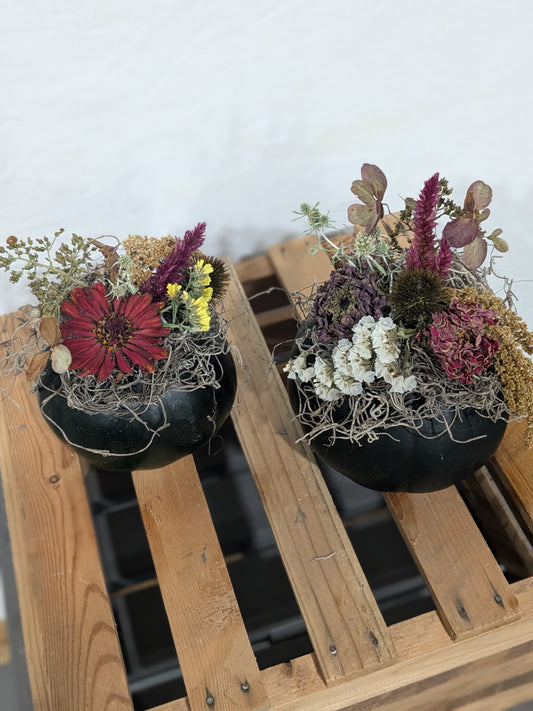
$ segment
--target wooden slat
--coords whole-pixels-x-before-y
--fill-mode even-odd
[[[39,411],[35,397],[29,394],[27,384],[19,377],[9,399],[0,402],[0,463],[21,615],[25,647],[35,711],[56,711],[63,709],[122,711],[132,708],[123,662],[98,554],[93,525],[77,456],[53,436]],[[1,340],[9,337],[9,324],[5,321]]]
[[[226,301],[233,314],[229,335],[230,340],[239,349],[247,371],[242,384],[243,397],[232,413],[237,432],[253,474],[290,580],[305,621],[325,682],[332,685],[343,679],[389,663],[395,658],[395,652],[388,632],[319,470],[306,444],[294,444],[302,433],[290,408],[286,393],[277,370],[271,366],[269,353],[259,328],[240,285],[234,275]]]
[[[320,251],[313,255],[309,251],[311,247],[316,246],[316,236],[307,236],[302,238],[275,245],[269,248],[268,253],[280,281],[289,292],[299,293],[303,295],[309,294],[314,285],[327,279],[331,271],[331,266],[328,256],[324,251]],[[297,308],[297,316],[301,319],[307,315]]]
[[[508,494],[524,523],[533,535],[533,449],[526,448],[524,441],[524,434],[526,423],[511,422],[508,426],[503,440],[495,455],[489,463],[489,468]]]
[[[8,663],[11,659],[9,642],[7,632],[7,627],[5,619],[0,619],[0,665],[4,665]]]
[[[436,612],[429,612],[395,624],[389,628],[399,654],[399,661],[391,667],[377,670],[362,679],[348,680],[336,686],[327,686],[318,673],[315,655],[311,654],[265,669],[262,673],[273,711],[398,711],[436,711],[442,709],[462,709],[470,711],[469,705],[479,699],[478,711],[485,710],[481,700],[485,700],[487,709],[502,711],[513,705],[532,699],[533,657],[533,578],[512,584],[511,589],[519,600],[525,615],[520,621],[465,640],[453,642],[443,628]],[[178,700],[157,707],[150,711],[189,711],[185,701]],[[493,698],[505,699],[510,705],[493,706]]]
[[[517,600],[455,487],[450,487],[446,490],[425,494],[386,494],[385,499],[428,586],[445,627],[453,639],[462,639],[494,628],[515,620],[519,617]]]
[[[529,539],[525,530],[520,526],[512,509],[491,475],[487,467],[483,467],[461,482],[460,490],[474,516],[481,524],[493,550],[497,551],[498,560],[504,563],[506,572],[512,574],[515,579],[533,576],[533,546]]]
[[[492,554],[455,489],[450,489],[428,495],[386,495],[385,499],[424,576],[433,595],[444,625],[454,640],[515,620],[517,615],[516,602]],[[324,252],[312,256],[309,251],[309,239],[304,238],[287,245],[276,245],[268,251],[282,282],[289,292],[302,290],[312,277],[322,281],[328,278],[331,267]],[[297,263],[298,269],[292,268]]]
[[[239,276],[239,278],[243,286],[248,282],[253,282],[273,276],[274,273],[272,263],[268,255],[264,254],[265,255],[258,255],[241,260],[236,266]]]
[[[225,711],[264,710],[269,708],[257,665],[242,619],[192,457],[190,456],[162,469],[134,472],[133,478],[158,578],[192,711],[204,711],[209,708]]]

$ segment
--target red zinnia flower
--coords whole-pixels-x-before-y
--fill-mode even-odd
[[[159,313],[161,304],[153,302],[149,294],[134,294],[122,298],[108,299],[104,285],[99,282],[91,287],[76,287],[62,304],[61,309],[66,318],[60,325],[64,343],[72,355],[71,369],[80,371],[79,375],[96,375],[99,382],[109,377],[116,366],[122,373],[132,373],[132,366],[138,366],[142,372],[154,372],[154,362],[166,357],[166,351],[161,346],[161,340],[170,330],[163,327]]]

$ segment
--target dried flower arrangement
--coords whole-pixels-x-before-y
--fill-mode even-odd
[[[17,283],[24,275],[38,304],[23,307],[17,316],[19,324],[10,340],[1,344],[0,373],[15,376],[24,371],[38,386],[49,360],[53,371],[61,376],[61,384],[71,404],[81,410],[96,413],[128,406],[129,399],[141,397],[148,404],[158,398],[173,384],[190,390],[216,384],[216,375],[209,357],[229,350],[225,338],[226,324],[216,307],[227,286],[228,276],[223,260],[205,255],[200,249],[204,241],[205,223],[200,223],[180,239],[171,237],[156,238],[131,235],[121,243],[116,239],[111,246],[100,239],[84,239],[76,234],[58,245],[63,229],[56,233],[54,238],[21,239],[11,236],[0,249],[0,267],[9,273],[11,282]]]
[[[525,417],[528,421],[526,441],[533,446],[533,361],[533,335],[515,311],[511,282],[503,276],[500,297],[489,287],[497,252],[508,251],[499,228],[488,234],[483,225],[488,216],[493,190],[479,179],[469,187],[462,207],[454,202],[448,182],[436,174],[426,181],[417,200],[407,198],[401,212],[385,214],[386,177],[376,165],[365,164],[351,189],[360,201],[348,207],[348,220],[355,226],[352,238],[333,240],[326,232],[335,225],[314,205],[303,204],[295,215],[309,219],[309,232],[318,235],[317,249],[327,250],[334,268],[330,276],[302,306],[308,315],[297,341],[297,351],[285,369],[299,391],[299,416],[309,441],[327,432],[332,443],[338,438],[358,443],[373,442],[396,426],[419,428],[424,417],[438,418],[443,411],[455,411],[458,417],[465,408],[473,408],[493,420]],[[491,244],[492,248],[488,266],[483,266]]]

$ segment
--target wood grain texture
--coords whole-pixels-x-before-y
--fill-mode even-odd
[[[453,639],[462,639],[515,620],[519,617],[518,603],[503,574],[455,487],[451,487],[442,491],[425,494],[385,494],[386,501],[429,589],[445,627]]]
[[[445,491],[427,495],[417,494],[386,495],[385,499],[426,581],[447,630],[454,639],[483,632],[487,629],[515,620],[518,613],[516,602],[492,554],[454,487]],[[309,239],[299,239],[288,245],[276,245],[268,252],[288,292],[300,290],[313,278],[322,281],[328,277],[331,269],[326,253],[309,254]],[[291,268],[291,264],[298,264],[298,269]]]
[[[533,545],[529,539],[527,533],[518,522],[514,512],[486,466],[474,473],[460,484],[460,491],[477,521],[481,522],[481,526],[490,543],[491,547],[499,561],[504,564],[506,572],[511,574],[514,579],[524,578],[533,575]]]
[[[326,252],[320,251],[312,255],[309,249],[316,245],[316,239],[313,235],[275,245],[269,248],[268,252],[279,279],[288,292],[305,296],[310,294],[315,285],[327,279],[331,271],[331,265]],[[306,316],[295,299],[296,309],[296,316],[301,320]]]
[[[11,658],[9,640],[8,638],[6,620],[4,619],[0,619],[0,665],[4,665],[8,663]]]
[[[132,708],[123,662],[104,580],[82,476],[77,456],[53,436],[39,412],[35,396],[29,394],[26,382],[18,377],[10,398],[0,402],[0,464],[29,672],[35,711],[83,710],[88,711],[124,711]],[[3,321],[3,339],[9,334],[11,321]]]
[[[533,672],[533,578],[512,585],[512,591],[519,601],[524,614],[520,621],[465,640],[453,642],[444,630],[436,612],[431,612],[392,625],[389,629],[399,653],[399,661],[390,668],[379,669],[362,679],[346,680],[343,684],[328,687],[320,676],[315,655],[309,654],[264,670],[262,676],[274,711],[376,711],[438,711],[446,709],[462,711],[503,711],[513,705],[533,699],[532,685],[529,680]],[[188,711],[186,700],[182,699],[158,706],[150,711]]]
[[[234,275],[226,301],[233,314],[229,337],[239,350],[246,368],[242,383],[243,397],[232,413],[234,423],[258,488],[285,566],[308,630],[324,678],[328,684],[337,683],[343,679],[390,663],[395,657],[395,651],[383,620],[321,474],[306,443],[295,444],[302,433],[293,416],[286,393],[277,370],[271,366],[269,353],[244,293]]]
[[[134,483],[174,641],[186,687],[191,711],[199,711],[215,707],[218,711],[261,711],[269,708],[255,658],[242,619],[192,457],[188,456],[162,469],[133,472]]]
[[[510,422],[502,442],[494,456],[488,463],[488,468],[506,492],[528,530],[533,534],[533,449],[526,448],[524,441],[525,422]]]

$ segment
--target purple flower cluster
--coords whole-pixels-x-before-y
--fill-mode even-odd
[[[471,385],[474,376],[484,371],[492,365],[499,346],[498,341],[484,334],[486,327],[495,324],[499,319],[493,311],[484,308],[476,302],[462,303],[457,298],[453,298],[447,310],[436,313],[429,328],[430,346],[447,375],[452,379],[456,379]]]
[[[439,195],[439,174],[437,173],[426,181],[417,202],[413,217],[413,224],[414,238],[407,254],[405,265],[407,269],[428,269],[443,277],[448,273],[451,264],[452,254],[450,246],[446,239],[441,240],[440,247],[437,253],[435,229],[437,224],[436,220]]]
[[[165,300],[167,283],[180,283],[183,278],[183,269],[188,266],[191,255],[203,245],[206,223],[200,223],[192,230],[187,230],[182,240],[176,239],[176,245],[170,254],[140,288],[140,293],[150,293],[154,302],[160,302]]]
[[[320,340],[326,342],[342,338],[352,338],[352,327],[358,323],[361,318],[370,315],[377,319],[385,315],[383,311],[386,306],[386,296],[380,292],[378,281],[379,277],[378,273],[347,264],[340,268],[331,272],[330,278],[323,284],[319,286],[312,308],[312,315],[316,331]]]

